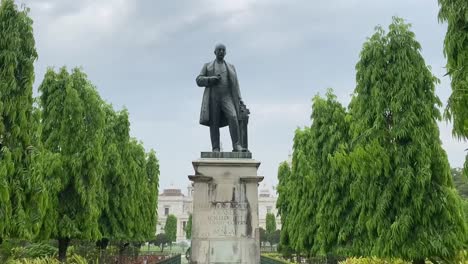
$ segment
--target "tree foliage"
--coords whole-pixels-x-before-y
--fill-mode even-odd
[[[281,236],[282,246],[284,241],[289,241],[294,250],[312,255],[322,255],[335,254],[344,247],[345,241],[353,227],[351,222],[343,221],[348,218],[350,202],[349,194],[347,190],[349,183],[349,177],[338,169],[332,162],[334,155],[344,148],[348,140],[348,126],[346,120],[346,111],[336,99],[336,97],[330,89],[324,98],[317,96],[313,97],[312,112],[312,126],[296,131],[295,135],[292,168],[289,177],[289,181],[285,187],[281,178],[278,188],[280,194],[277,205],[283,222],[283,227]],[[279,171],[279,176],[284,177],[289,174],[286,165],[282,164]],[[291,197],[288,202],[283,201],[284,197]],[[281,194],[285,189],[288,196]]]
[[[88,80],[85,74],[80,69],[75,69],[70,73],[63,67],[58,73],[49,68],[39,89],[41,93],[40,101],[43,111],[42,141],[46,150],[58,156],[62,168],[52,171],[53,175],[47,175],[47,178],[54,179],[58,183],[56,192],[51,194],[55,196],[52,205],[55,210],[50,216],[50,221],[55,221],[53,230],[48,231],[52,237],[59,239],[60,244],[63,239],[67,241],[72,238],[95,240],[101,237],[98,221],[101,210],[99,199],[103,190],[102,185],[103,166],[102,153],[102,145],[104,137],[104,112],[101,107],[103,102],[94,87]],[[59,244],[59,257],[64,256]]]
[[[123,242],[141,242],[150,240],[154,235],[157,218],[157,201],[159,170],[159,163],[153,150],[146,154],[141,143],[129,136],[130,126],[127,110],[116,111],[102,100],[94,87],[87,79],[85,74],[80,69],[75,69],[70,73],[63,67],[58,73],[49,68],[40,87],[40,104],[42,109],[41,136],[44,150],[38,157],[36,171],[44,176],[50,186],[49,190],[51,203],[49,208],[47,221],[42,222],[41,238],[53,237],[58,239],[66,244],[71,239],[97,240],[103,238]],[[60,250],[59,255],[64,253]]]
[[[172,242],[176,241],[177,229],[177,219],[175,215],[171,214],[169,214],[166,220],[166,221],[164,229],[165,233],[168,238],[170,242]]]
[[[444,54],[447,59],[447,73],[451,79],[452,92],[449,98],[445,116],[453,121],[453,134],[458,137],[464,139],[468,139],[468,14],[468,3],[464,0],[438,0],[440,8],[439,15],[439,21],[448,23],[448,27],[444,42]],[[465,174],[468,178],[468,156],[467,154],[464,168]]]
[[[461,168],[453,168],[452,167],[451,172],[453,179],[455,188],[457,189],[459,193],[464,199],[468,201],[468,179],[463,177]]]
[[[276,189],[278,197],[276,202],[276,206],[278,213],[280,217],[282,228],[280,234],[280,238],[278,250],[284,255],[290,255],[292,249],[289,240],[289,235],[287,232],[286,223],[289,216],[288,212],[291,205],[291,192],[290,185],[292,184],[291,179],[291,171],[290,166],[287,162],[283,162],[279,164],[277,179],[278,177],[278,184]]]
[[[269,234],[274,233],[272,232],[276,231],[276,219],[274,214],[272,213],[267,213],[266,216],[266,232]]]
[[[153,244],[160,247],[161,251],[162,253],[166,244],[171,243],[171,241],[165,233],[161,233],[156,235],[155,240],[152,241]]]
[[[185,232],[186,236],[187,239],[191,239],[192,231],[192,214],[190,214],[189,217],[187,224],[185,228]]]
[[[30,173],[33,148],[33,143],[35,129],[32,115],[33,109],[32,87],[34,80],[34,69],[33,64],[37,57],[33,35],[32,22],[28,15],[28,9],[19,10],[13,0],[5,0],[0,2],[0,237],[12,237],[26,239],[32,239],[37,233],[44,214],[45,200],[45,187],[40,175]]]
[[[463,0],[438,0],[440,8],[439,15],[439,21],[448,23],[448,27],[444,42],[444,54],[447,59],[447,72],[451,79],[452,93],[448,101],[447,112],[448,118],[452,119],[454,124],[453,133],[457,136],[468,140],[468,15],[468,3]]]
[[[325,98],[315,96],[312,103],[312,125],[295,131],[291,168],[283,162],[278,171],[278,196],[277,206],[282,223],[280,250],[287,255],[293,251],[308,255],[375,256],[386,258],[399,258],[421,262],[427,257],[453,259],[466,244],[468,235],[462,207],[462,202],[453,185],[446,153],[442,148],[437,123],[442,118],[438,108],[442,104],[433,91],[439,80],[433,76],[420,53],[421,48],[410,28],[402,19],[394,18],[387,33],[379,26],[374,35],[366,41],[361,52],[359,61],[356,66],[356,87],[347,113],[330,90]]]
[[[266,230],[261,227],[259,229],[259,239],[262,246],[263,244],[264,243],[268,241],[268,237],[266,231]]]
[[[102,100],[95,88],[80,69],[73,69],[70,73],[65,67],[56,72],[49,68],[39,88],[40,95],[36,104],[33,98],[32,87],[34,80],[33,64],[37,57],[31,19],[26,8],[18,9],[13,0],[1,0],[0,5],[0,245],[4,239],[44,240],[55,238],[59,240],[59,258],[65,257],[65,251],[71,239],[96,240],[101,238],[133,242],[146,241],[153,237],[157,221],[157,202],[159,174],[159,164],[154,151],[145,152],[142,144],[129,136],[130,125],[127,110],[116,111]]]
[[[468,236],[461,209],[461,201],[453,187],[447,156],[441,145],[437,123],[441,116],[437,107],[442,104],[433,91],[438,80],[433,76],[420,53],[421,47],[410,28],[402,19],[394,18],[387,34],[382,28],[378,27],[375,34],[364,44],[357,67],[356,79],[357,84],[350,106],[352,142],[352,148],[349,158],[351,173],[354,179],[351,185],[351,196],[355,203],[355,208],[359,213],[355,228],[354,244],[359,246],[363,255],[375,255],[381,257],[396,257],[406,259],[423,259],[428,256],[434,256],[446,258],[455,256]]]
[[[308,147],[310,146],[310,128],[306,127],[305,128],[296,130],[294,138],[293,153],[291,171],[287,187],[288,201],[287,213],[285,219],[283,219],[283,214],[281,215],[283,223],[282,230],[283,233],[281,241],[282,245],[286,245],[297,252],[304,252],[309,250],[312,246],[311,236],[305,235],[306,233],[310,234],[310,225],[304,225],[304,223],[308,223],[312,217],[311,215],[307,215],[302,211],[306,206],[311,207],[315,205],[315,201],[308,199],[308,187],[310,186],[307,182],[307,176],[310,172],[309,153]]]

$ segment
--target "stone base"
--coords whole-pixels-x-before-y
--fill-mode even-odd
[[[191,263],[197,264],[220,263],[229,263],[256,264],[260,263],[260,252],[258,218],[258,183],[264,179],[256,175],[260,162],[246,158],[203,158],[192,162],[196,173],[188,177],[193,183],[193,205],[191,259]]]

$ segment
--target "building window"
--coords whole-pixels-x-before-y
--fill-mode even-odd
[[[271,213],[272,207],[271,206],[267,206],[267,213]]]
[[[164,215],[167,216],[169,215],[169,207],[165,207],[164,210]]]

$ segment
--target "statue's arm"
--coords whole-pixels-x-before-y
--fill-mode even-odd
[[[207,74],[207,64],[204,64],[204,65],[199,75],[197,76],[196,81],[197,85],[200,87],[205,87],[209,86],[210,81],[210,77],[206,76]]]

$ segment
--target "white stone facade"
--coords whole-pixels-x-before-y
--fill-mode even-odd
[[[264,184],[259,190],[259,196],[258,200],[259,210],[259,226],[264,229],[266,229],[266,214],[269,213],[273,213],[276,217],[276,227],[277,229],[281,229],[281,223],[280,218],[277,214],[276,203],[277,198],[276,196],[271,194],[270,189],[267,188]]]
[[[164,226],[166,221],[167,215],[172,214],[176,216],[177,220],[177,242],[184,241],[186,240],[184,228],[188,222],[189,216],[192,213],[193,207],[192,197],[193,193],[193,189],[191,185],[188,185],[186,194],[182,193],[181,189],[173,188],[166,189],[158,196],[158,223],[156,233],[157,234],[164,232]],[[258,208],[259,206],[259,226],[265,229],[266,227],[266,216],[267,212],[270,212],[277,216],[276,201],[276,196],[272,195],[270,189],[263,185],[259,188]],[[281,228],[280,218],[278,216],[276,220],[277,229]]]
[[[189,186],[187,192],[185,196],[180,189],[170,188],[172,189],[165,189],[163,193],[159,194],[158,201],[158,222],[157,226],[156,233],[157,234],[164,232],[164,228],[166,220],[168,215],[171,214],[175,215],[177,219],[177,242],[181,241],[186,240],[184,228],[188,222],[189,216],[192,212],[192,188],[193,187]]]

